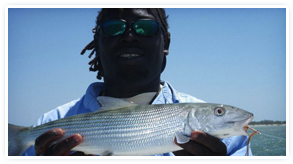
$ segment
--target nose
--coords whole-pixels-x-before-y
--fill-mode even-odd
[[[125,32],[122,36],[121,39],[122,42],[138,42],[140,40],[138,35],[130,28],[126,31]]]

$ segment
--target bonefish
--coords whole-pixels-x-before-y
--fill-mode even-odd
[[[88,154],[107,155],[152,155],[175,151],[183,149],[174,143],[175,136],[178,143],[187,143],[190,139],[190,135],[193,130],[203,131],[219,138],[223,138],[238,135],[247,135],[243,127],[247,126],[249,122],[253,119],[253,114],[233,106],[219,104],[205,103],[183,103],[171,104],[141,105],[133,104],[120,99],[101,96],[97,98],[102,108],[95,112],[77,115],[68,117],[54,121],[35,127],[25,127],[9,124],[8,127],[9,134],[8,135],[9,142],[8,151],[8,155],[20,155],[30,146],[34,144],[36,138],[48,130],[55,128],[60,128],[65,131],[65,135],[61,140],[73,134],[81,134],[83,138],[83,142],[72,150],[81,151]]]

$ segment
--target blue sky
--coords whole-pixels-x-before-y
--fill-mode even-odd
[[[162,75],[162,79],[171,83],[178,91],[190,94],[207,102],[233,105],[254,113],[256,121],[267,119],[274,120],[286,120],[286,8],[199,8],[179,9],[167,8],[166,12],[169,16],[168,20],[171,34],[171,43],[166,68]],[[8,122],[20,125],[33,125],[43,113],[82,96],[90,83],[97,81],[95,72],[88,72],[88,53],[84,56],[79,55],[84,46],[94,38],[91,30],[95,25],[95,20],[99,9],[63,9],[9,8],[8,13]]]

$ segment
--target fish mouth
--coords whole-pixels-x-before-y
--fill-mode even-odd
[[[252,113],[251,116],[249,118],[239,122],[239,127],[241,127],[240,130],[243,135],[248,135],[246,130],[248,126],[248,124],[252,121],[254,117]]]
[[[232,124],[234,128],[234,130],[238,131],[240,133],[238,134],[245,135],[247,136],[248,135],[246,130],[248,125],[253,119],[254,117],[252,113],[248,118],[242,120],[230,121],[226,123],[228,124]]]

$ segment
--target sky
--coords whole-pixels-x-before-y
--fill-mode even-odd
[[[218,103],[232,105],[254,113],[254,121],[267,120],[286,120],[286,8],[166,8],[171,36],[171,41],[166,68],[162,75],[161,79],[169,82],[178,91],[189,94],[210,103]],[[89,51],[83,56],[79,55],[81,51],[93,38],[92,30],[95,26],[95,22],[99,9],[92,8],[8,8],[8,122],[19,125],[29,126],[37,123],[37,119],[44,113],[73,100],[83,96],[88,86],[92,83],[97,81],[95,72],[89,72],[87,63],[89,62]]]

